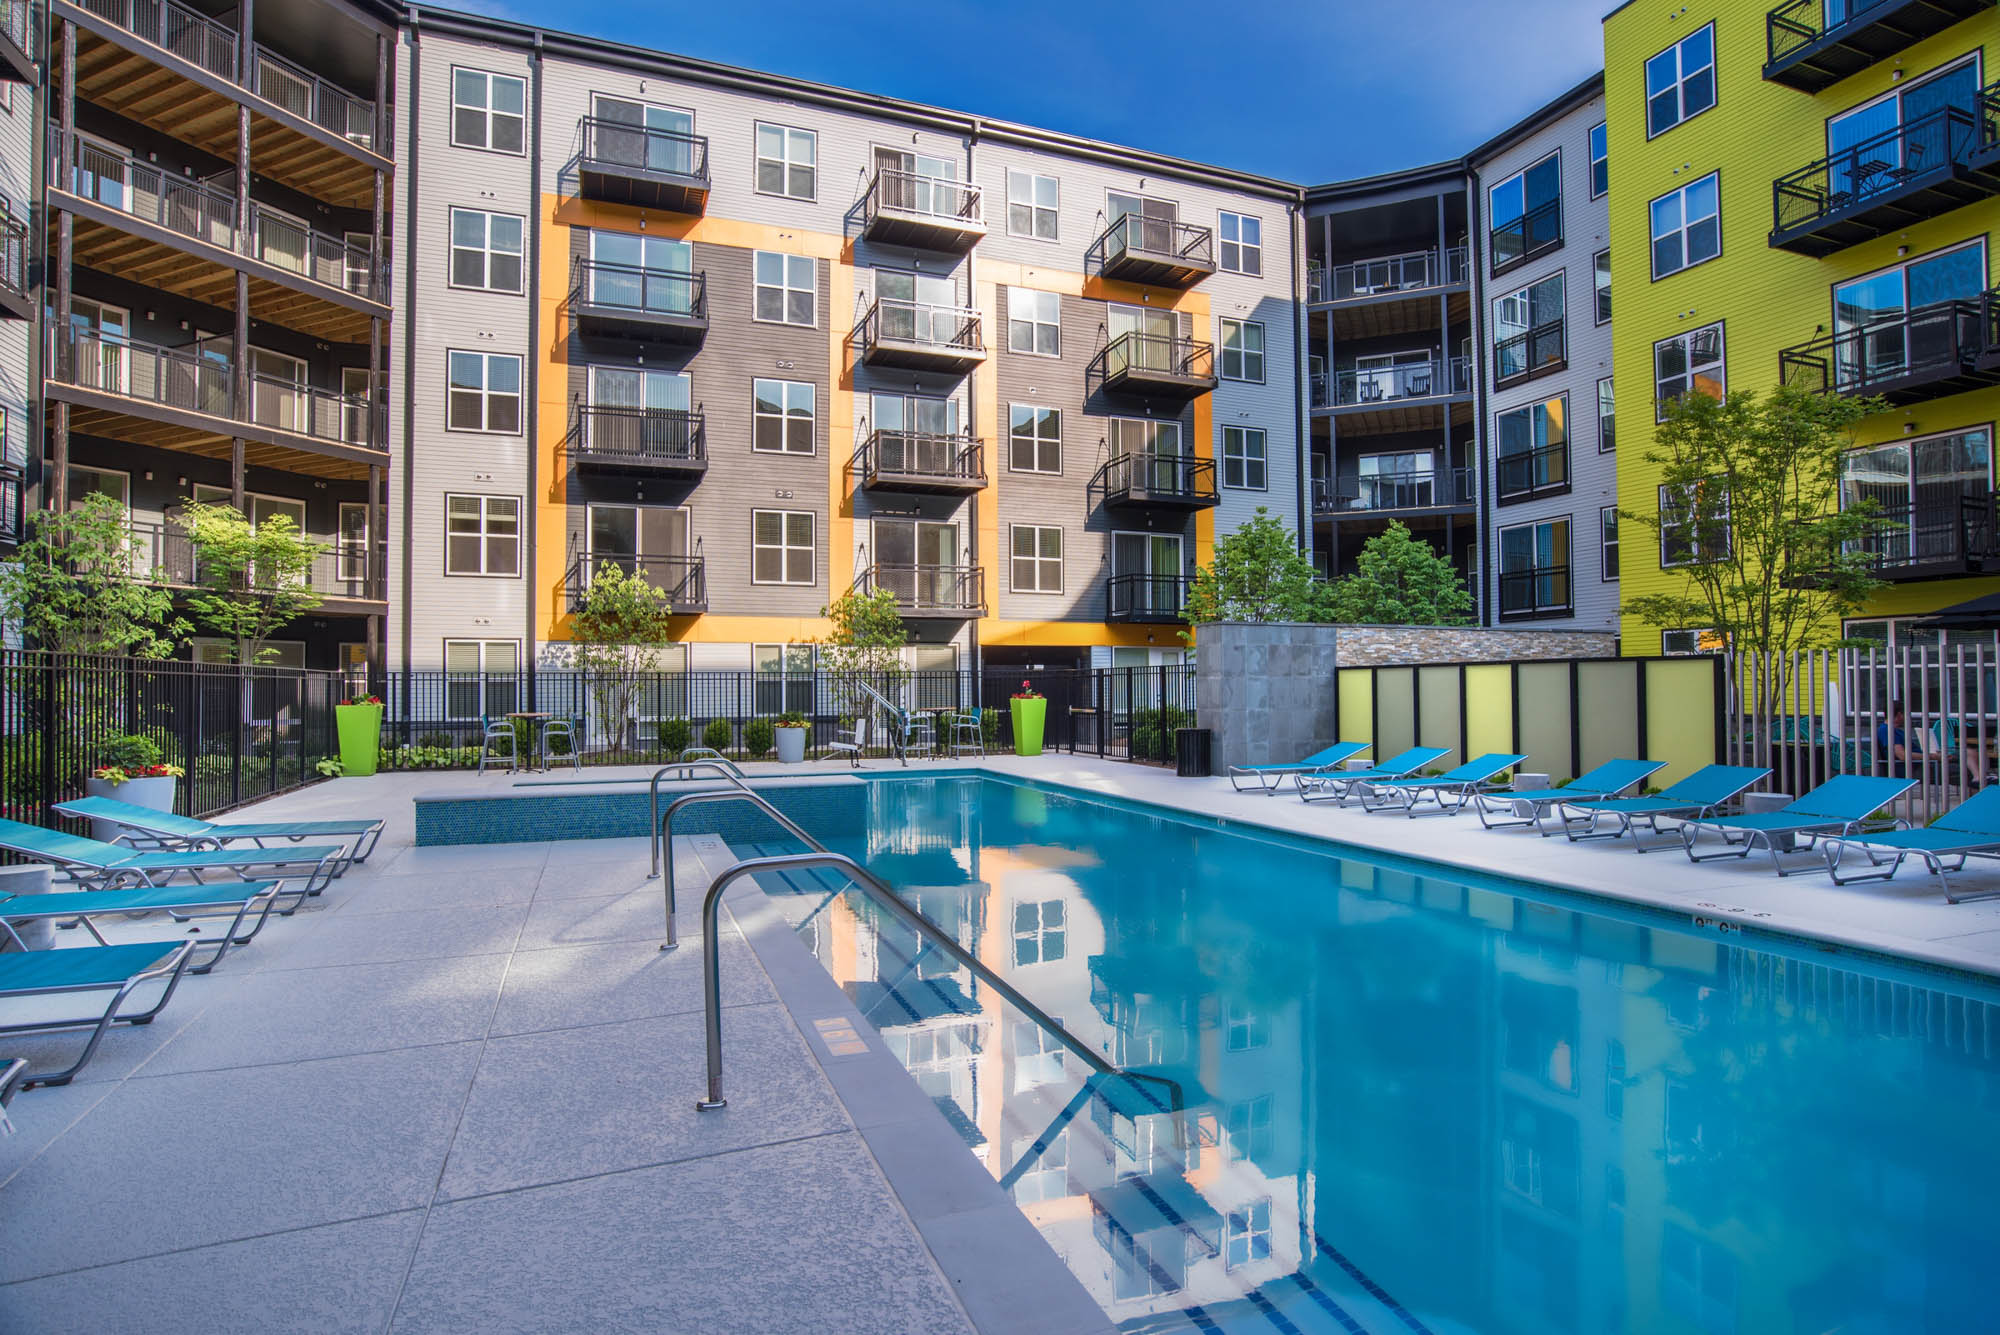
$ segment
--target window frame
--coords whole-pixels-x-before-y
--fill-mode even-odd
[[[1560,619],[1575,615],[1576,600],[1575,577],[1575,536],[1573,514],[1565,513],[1526,518],[1517,523],[1498,526],[1494,529],[1495,587],[1494,611],[1496,622],[1510,622]],[[1509,612],[1505,610],[1500,591],[1500,583],[1510,572],[1505,569],[1503,534],[1524,529],[1537,529],[1558,524],[1564,526],[1567,542],[1566,557],[1560,566],[1530,568],[1531,572],[1563,570],[1567,577],[1568,602],[1558,607],[1536,607],[1526,610]]]
[[[751,316],[752,323],[803,329],[818,329],[818,260],[814,257],[779,251],[752,250]],[[812,319],[808,322],[798,322],[789,318],[791,293],[801,290],[808,292],[812,300]],[[781,259],[781,282],[775,286],[761,282],[757,273],[758,258],[769,255]],[[758,315],[758,297],[765,289],[779,292],[782,318],[770,319]],[[801,260],[810,266],[812,276],[810,286],[804,289],[794,288],[791,283],[793,260]]]
[[[1588,199],[1595,200],[1608,194],[1609,175],[1608,160],[1608,122],[1601,121],[1588,132],[1587,147],[1589,178]],[[1604,188],[1599,188],[1598,180],[1600,164],[1603,168]]]
[[[1657,484],[1657,500],[1661,522],[1658,534],[1660,568],[1664,570],[1689,568],[1715,561],[1730,559],[1733,554],[1733,502],[1727,486],[1723,486],[1723,550],[1712,556],[1704,556],[1697,545],[1689,543],[1690,558],[1669,561],[1667,554],[1670,527],[1685,527],[1685,521],[1671,526],[1666,519],[1669,484]]]
[[[1562,249],[1567,243],[1565,199],[1566,191],[1563,175],[1563,149],[1560,144],[1485,188],[1484,201],[1486,211],[1485,235],[1489,278],[1495,278],[1511,273],[1541,257]],[[1503,259],[1494,253],[1492,238],[1500,229],[1525,218],[1539,206],[1527,206],[1526,179],[1528,173],[1550,161],[1554,162],[1556,225],[1554,238],[1537,249],[1529,249],[1526,225],[1522,229],[1522,251],[1519,255]],[[1523,197],[1523,211],[1518,217],[1499,224],[1494,223],[1493,194],[1516,181],[1520,181]]]
[[[1065,570],[1066,560],[1062,526],[1058,524],[1010,524],[1008,557],[1009,575],[1009,592],[1024,595],[1059,595],[1065,592],[1066,580]],[[1015,549],[1018,535],[1025,530],[1037,534],[1035,555],[1023,557]],[[1027,561],[1035,567],[1037,575],[1036,587],[1022,587],[1018,581],[1018,567],[1016,562]],[[1053,558],[1042,555],[1040,548],[1040,535],[1052,531],[1057,534],[1057,552]],[[1042,587],[1040,577],[1044,566],[1052,560],[1055,568],[1055,588]]]
[[[1615,384],[1611,395],[1612,413],[1608,417],[1604,411],[1606,399],[1604,386],[1613,385],[1615,375],[1600,378],[1597,382],[1597,422],[1599,431],[1598,450],[1600,454],[1615,452]],[[1612,423],[1612,429],[1607,433],[1606,422]]]
[[[1688,340],[1710,329],[1716,330],[1718,337],[1718,353],[1716,361],[1721,394],[1725,397],[1728,391],[1726,328],[1726,321],[1719,320],[1653,341],[1653,380],[1655,392],[1655,424],[1665,421],[1665,404],[1670,401],[1660,397],[1659,352],[1664,345],[1681,340]],[[1687,392],[1693,392],[1694,373],[1690,362]]]
[[[522,642],[518,639],[459,636],[443,637],[442,671],[445,687],[445,718],[459,720],[492,717],[499,715],[488,695],[490,677],[510,678],[509,684],[517,688],[514,704],[519,706],[518,685],[523,672]],[[478,687],[479,712],[472,714],[460,713],[452,709],[454,682],[461,684],[469,681]],[[478,645],[480,667],[470,672],[456,672],[449,667],[453,645]],[[512,649],[514,667],[504,671],[487,666],[490,649],[501,644]]]
[[[752,137],[752,193],[762,196],[808,203],[816,202],[821,170],[818,158],[818,131],[772,121],[754,120]],[[812,192],[803,196],[792,193],[790,187],[792,170],[797,166],[789,157],[793,134],[803,134],[811,140],[812,160],[807,169],[812,172]],[[764,158],[758,143],[760,132],[766,128],[778,130],[782,136],[785,156],[777,159]],[[781,191],[765,190],[760,184],[761,168],[766,161],[777,162],[783,170],[787,189]]]
[[[1649,270],[1652,282],[1658,282],[1720,258],[1723,253],[1723,233],[1720,219],[1721,205],[1720,172],[1719,167],[1703,176],[1648,200],[1649,250]],[[1688,237],[1695,220],[1688,216],[1687,192],[1711,180],[1714,180],[1715,212],[1702,218],[1714,218],[1716,235],[1716,247],[1714,253],[1698,260],[1689,261]],[[1681,220],[1674,232],[1680,237],[1683,261],[1679,267],[1662,272],[1658,268],[1658,244],[1664,234],[1653,232],[1653,210],[1662,201],[1679,195]]]
[[[1269,491],[1269,446],[1268,433],[1265,428],[1237,425],[1226,425],[1221,428],[1217,451],[1221,465],[1221,485],[1231,489],[1251,491]],[[1262,479],[1256,484],[1249,483],[1249,466],[1254,458],[1246,451],[1232,454],[1229,449],[1231,433],[1235,433],[1245,445],[1254,434],[1258,439],[1260,448],[1254,459]],[[1229,481],[1231,462],[1242,464],[1243,481],[1234,482]]]
[[[1718,53],[1715,40],[1715,21],[1711,20],[1702,27],[1683,35],[1649,56],[1642,62],[1641,81],[1642,98],[1646,109],[1648,143],[1712,109],[1719,103],[1719,72],[1717,66]],[[1685,99],[1682,94],[1689,72],[1682,66],[1680,51],[1684,44],[1705,30],[1709,33],[1709,61],[1706,67],[1711,73],[1710,103],[1690,115],[1685,109]],[[1653,129],[1651,105],[1653,97],[1648,84],[1648,66],[1669,51],[1674,52],[1677,74],[1673,85],[1676,93],[1677,116],[1673,122],[1657,130]]]
[[[1009,402],[1008,407],[1008,442],[1007,457],[1008,471],[1040,476],[1062,476],[1064,469],[1063,409],[1040,404]],[[1029,438],[1034,441],[1037,467],[1031,468],[1020,468],[1015,465],[1014,449],[1017,437],[1014,416],[1015,410],[1029,410],[1038,414],[1044,412],[1054,414],[1056,465],[1054,469],[1039,468],[1041,448],[1045,439],[1038,433]]]
[[[485,292],[502,295],[524,295],[526,283],[526,219],[523,215],[454,205],[448,209],[447,232],[448,287],[453,290]],[[518,286],[510,288],[494,286],[489,282],[476,285],[458,282],[456,258],[462,249],[483,256],[483,273],[491,280],[494,255],[511,255],[520,262],[521,279]],[[522,230],[521,250],[517,252],[496,251],[493,246],[493,221],[497,218],[504,218],[519,222]],[[482,247],[475,252],[457,243],[456,222],[461,214],[476,215],[485,219]]]
[[[1216,345],[1217,371],[1220,379],[1249,384],[1265,384],[1268,364],[1268,344],[1266,327],[1262,321],[1218,316]],[[1244,333],[1235,354],[1239,363],[1239,371],[1247,372],[1250,356],[1256,356],[1257,373],[1254,377],[1247,374],[1231,375],[1228,370],[1230,351],[1227,346],[1226,328],[1232,324]],[[1248,330],[1256,329],[1258,346],[1254,353],[1249,349],[1247,340]]]
[[[1601,327],[1611,322],[1611,278],[1609,258],[1610,252],[1608,247],[1593,254],[1593,305],[1594,327]]]
[[[1607,583],[1618,582],[1621,539],[1618,532],[1617,505],[1599,507],[1600,529],[1600,582]]]
[[[451,147],[515,157],[526,157],[528,112],[527,81],[526,76],[500,73],[475,67],[455,65],[450,66],[449,141]],[[505,80],[521,85],[522,109],[520,114],[522,146],[518,149],[497,148],[493,146],[492,122],[495,115],[492,93],[495,80]],[[460,73],[477,74],[486,81],[486,103],[480,110],[485,118],[486,144],[474,144],[460,141],[458,118],[462,107],[457,98]],[[515,113],[497,113],[513,117]]]
[[[1006,171],[1006,235],[1047,243],[1060,242],[1060,177],[1022,168],[1008,167]],[[1045,210],[1052,216],[1054,227],[1050,235],[1044,236],[1033,230],[1037,215],[1044,208],[1034,202],[1036,183],[1044,180],[1051,182],[1055,188],[1056,203]],[[1014,197],[1014,184],[1016,176],[1025,178],[1028,183],[1028,199],[1022,206],[1029,210],[1030,231],[1016,230],[1013,224],[1013,210],[1017,203]]]
[[[522,497],[518,494],[448,491],[443,494],[444,518],[444,540],[441,553],[442,573],[445,578],[520,579],[526,575],[523,565]],[[454,570],[452,563],[452,504],[453,500],[477,500],[480,504],[478,533],[470,536],[477,538],[481,569],[476,570]],[[513,523],[514,572],[510,573],[491,569],[488,560],[489,544],[497,535],[491,531],[492,503],[496,501],[512,502],[514,509]]]
[[[456,433],[520,437],[525,429],[525,358],[518,354],[448,347],[446,351],[445,431]],[[451,359],[458,356],[479,357],[482,370],[480,393],[482,409],[480,427],[452,425],[452,399],[455,394],[471,392],[454,388],[451,379]],[[497,359],[514,361],[517,372],[517,388],[510,394],[516,401],[517,425],[510,430],[483,424],[491,421],[491,401],[495,396],[489,386],[491,363]]]
[[[816,587],[818,583],[817,550],[818,537],[817,512],[810,510],[790,510],[753,507],[751,512],[750,575],[752,584],[771,587]],[[812,526],[811,540],[804,549],[810,561],[810,577],[804,581],[785,578],[774,580],[760,579],[757,574],[757,553],[762,550],[775,550],[781,553],[780,568],[790,565],[784,555],[802,549],[787,541],[790,518],[804,516]],[[757,542],[757,517],[767,514],[781,516],[780,544],[773,547]]]
[[[752,376],[752,418],[751,449],[753,453],[782,457],[808,458],[817,456],[818,425],[816,382],[788,380],[777,377]],[[790,434],[787,427],[793,419],[790,390],[803,388],[811,393],[812,410],[807,419],[811,448],[807,450],[794,450],[784,445]],[[760,411],[758,386],[767,384],[781,387],[778,400],[780,410],[775,419]],[[767,420],[776,420],[782,448],[770,449],[759,444],[759,424]]]
[[[1250,277],[1263,277],[1261,217],[1232,210],[1219,209],[1216,237],[1218,271],[1233,273]],[[1258,239],[1253,243],[1243,239],[1244,223],[1253,224]],[[1237,240],[1230,241],[1224,235],[1230,219],[1236,220]],[[1231,246],[1236,248],[1238,264],[1233,267],[1224,261]],[[1244,267],[1243,260],[1254,257],[1255,268]]]
[[[1007,288],[1007,349],[1010,355],[1030,356],[1059,360],[1061,356],[1061,294],[1009,284]],[[1054,303],[1056,319],[1052,327],[1039,319],[1019,320],[1016,314],[1016,293],[1048,299]],[[1013,342],[1016,323],[1029,326],[1031,342],[1039,330],[1046,327],[1054,329],[1054,352],[1042,352],[1035,348],[1017,348]]]
[[[1533,397],[1507,408],[1494,410],[1491,451],[1494,463],[1493,500],[1495,507],[1504,507],[1567,494],[1572,490],[1575,457],[1573,423],[1569,390],[1563,389],[1550,394]],[[1562,424],[1563,476],[1561,481],[1511,492],[1503,491],[1500,484],[1501,461],[1515,456],[1502,453],[1500,446],[1502,420],[1517,414],[1524,414],[1530,425],[1530,439],[1536,409],[1546,410],[1553,404],[1561,404],[1557,414]]]

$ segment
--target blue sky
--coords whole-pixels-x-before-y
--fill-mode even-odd
[[[1601,65],[1601,16],[1612,0],[1532,0],[1507,6],[1434,0],[1292,0],[1205,0],[865,0],[855,3],[768,0],[666,4],[613,0],[457,0],[454,6],[516,20],[963,110],[1309,183],[1365,175],[1457,156],[1560,93]]]

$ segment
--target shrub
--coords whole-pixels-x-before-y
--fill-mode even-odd
[[[163,750],[153,738],[140,734],[121,734],[106,739],[97,747],[100,766],[113,767],[130,772],[143,770],[161,764]]]
[[[769,752],[774,744],[774,726],[771,720],[766,718],[755,718],[746,722],[743,731],[743,742],[745,748],[753,758],[760,758]]]
[[[733,732],[731,722],[724,718],[714,718],[707,723],[702,734],[702,745],[718,752],[725,751],[731,744]]]
[[[317,760],[314,765],[314,769],[320,776],[328,778],[341,777],[345,774],[344,762],[337,756],[329,756]]]
[[[668,755],[676,757],[692,744],[693,732],[691,722],[685,718],[668,718],[660,721],[657,728],[658,738],[661,750]]]
[[[1194,714],[1177,707],[1170,706],[1160,709],[1137,709],[1132,711],[1130,723],[1130,754],[1134,760],[1166,760],[1173,757],[1176,729],[1194,726]]]
[[[453,747],[454,739],[450,734],[439,731],[432,731],[420,735],[416,738],[415,745],[421,748],[432,748],[443,749]]]
[[[989,750],[996,749],[999,743],[1000,727],[1004,711],[989,708],[980,710],[981,733],[984,746]]]

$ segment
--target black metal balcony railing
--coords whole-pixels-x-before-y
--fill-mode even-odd
[[[1360,298],[1410,294],[1466,282],[1467,247],[1459,246],[1440,251],[1423,250],[1344,263],[1327,268],[1317,265],[1308,266],[1308,296],[1311,301],[1346,301]]]
[[[246,251],[250,256],[308,278],[379,302],[388,300],[388,276],[369,247],[353,245],[342,236],[320,231],[254,202],[251,207],[251,233]]]
[[[1088,488],[1102,492],[1107,504],[1147,505],[1176,509],[1198,509],[1217,504],[1214,460],[1191,455],[1142,453],[1116,455],[1099,467]]]
[[[1494,382],[1497,387],[1559,369],[1566,364],[1565,323],[1561,318],[1537,326],[1525,332],[1497,341],[1494,345]]]
[[[852,469],[863,485],[903,486],[921,489],[972,490],[986,485],[982,441],[969,435],[921,432],[896,429],[878,429],[870,434],[852,457]]]
[[[303,584],[330,598],[379,601],[386,598],[387,544],[377,543],[372,550],[363,542],[307,533],[302,535],[326,547],[303,575]],[[188,531],[170,516],[166,522],[132,521],[129,526],[129,550],[134,578],[175,588],[193,588],[203,583],[196,547]],[[259,577],[254,565],[247,573],[251,591],[268,591],[277,587],[276,576]]]
[[[1773,184],[1774,222],[1769,245],[1817,257],[1947,211],[2000,190],[2000,183],[1969,170],[1969,159],[1981,142],[1978,120],[1969,108],[1945,106],[1872,136],[1777,179]]]
[[[238,34],[227,26],[173,0],[77,0],[81,8],[221,78],[235,83],[238,73]]]
[[[28,291],[26,281],[27,232],[24,223],[12,216],[11,209],[0,205],[0,290],[19,299],[27,299]]]
[[[1098,352],[1086,368],[1087,378],[1098,378],[1107,389],[1191,396],[1211,390],[1218,384],[1214,363],[1214,344],[1204,341],[1176,336],[1129,331],[1117,336]]]
[[[1214,235],[1210,228],[1166,218],[1127,213],[1114,221],[1092,241],[1087,251],[1087,262],[1107,277],[1188,286],[1216,271]]]
[[[1876,515],[1885,522],[1884,527],[1853,546],[1852,550],[1864,556],[1877,576],[1891,581],[1949,577],[2000,570],[2000,532],[1996,532],[1995,496],[1988,494],[1947,493],[1923,498],[1906,505],[1877,507]]]
[[[1329,403],[1326,397],[1328,383],[1324,374],[1313,377],[1313,406],[1345,406],[1389,404],[1400,401],[1471,393],[1471,369],[1468,357],[1453,357],[1441,362],[1435,359],[1367,369],[1346,368],[1334,372],[1331,385],[1334,397]]]
[[[32,60],[35,53],[32,0],[0,0],[0,38],[12,43],[22,54]]]
[[[1501,571],[1499,575],[1499,615],[1502,620],[1548,618],[1570,615],[1573,609],[1571,571],[1567,565]]]
[[[1556,443],[1510,453],[1504,451],[1496,455],[1495,499],[1500,503],[1569,490],[1569,450],[1566,443]]]
[[[578,161],[579,180],[587,196],[648,205],[676,212],[698,213],[704,210],[709,186],[709,144],[706,137],[587,115],[581,119],[581,144]]]
[[[20,465],[0,463],[0,545],[11,546],[18,544],[24,537],[24,474]]]
[[[982,613],[984,582],[982,567],[878,562],[864,569],[855,581],[855,589],[864,594],[886,591],[894,595],[900,612],[906,616],[970,617]]]
[[[1181,621],[1191,580],[1181,574],[1112,574],[1107,581],[1107,621],[1170,623]]]
[[[706,469],[704,413],[694,410],[592,404],[579,401],[573,404],[571,425],[566,442],[573,463],[598,464],[610,467],[694,471]]]
[[[1791,0],[1767,15],[1767,60],[1762,77],[1805,92],[1816,92],[1991,6],[1988,0],[1826,0]]]
[[[1333,485],[1322,479],[1313,483],[1314,506],[1320,512],[1400,510],[1465,507],[1476,502],[1476,479],[1474,470],[1466,466],[1440,470],[1430,469],[1377,473],[1342,479]]]
[[[1994,305],[1991,299],[1942,302],[1780,351],[1780,378],[1788,385],[1814,392],[1879,397],[1898,405],[1960,392],[1985,384],[2000,383],[2000,365],[1988,354],[2000,350],[1990,339]]]
[[[1560,197],[1537,206],[1517,218],[1493,228],[1489,234],[1489,251],[1493,275],[1500,275],[1562,244],[1563,235]]]
[[[636,576],[666,595],[670,610],[676,614],[687,615],[707,611],[705,558],[697,552],[693,555],[658,556],[597,553],[582,553],[574,556],[565,576],[568,609],[573,611],[580,607],[593,575],[604,566],[614,566],[629,576]]]
[[[977,309],[937,305],[898,298],[878,298],[869,308],[852,334],[865,359],[879,363],[925,369],[945,369],[968,366],[984,359],[983,316]]]
[[[574,305],[652,314],[668,317],[705,318],[705,272],[651,269],[640,266],[581,258],[576,261],[576,281],[572,296]]]
[[[259,45],[254,48],[256,93],[297,116],[367,149],[375,143],[375,110],[372,100],[364,100]]]

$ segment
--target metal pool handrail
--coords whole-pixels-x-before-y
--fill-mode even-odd
[[[816,851],[825,852],[825,847],[761,795],[739,783],[738,788],[705,790],[680,796],[670,803],[658,824],[655,841],[656,853],[664,849],[664,898],[667,938],[662,950],[675,949],[678,945],[676,920],[676,884],[671,839],[671,825],[674,813],[683,806],[726,800],[747,800],[760,809],[788,833]]]
[[[678,772],[680,779],[687,779],[695,769],[703,769],[733,783],[745,792],[750,791],[740,768],[717,753],[703,748],[690,748],[682,753],[678,761],[657,770],[651,778],[649,789],[649,834],[654,838],[649,879],[660,874],[662,862],[661,832],[663,828],[659,803],[659,793],[662,780],[671,772]],[[668,890],[671,901],[672,883],[669,876]],[[697,756],[697,749],[707,754]]]

